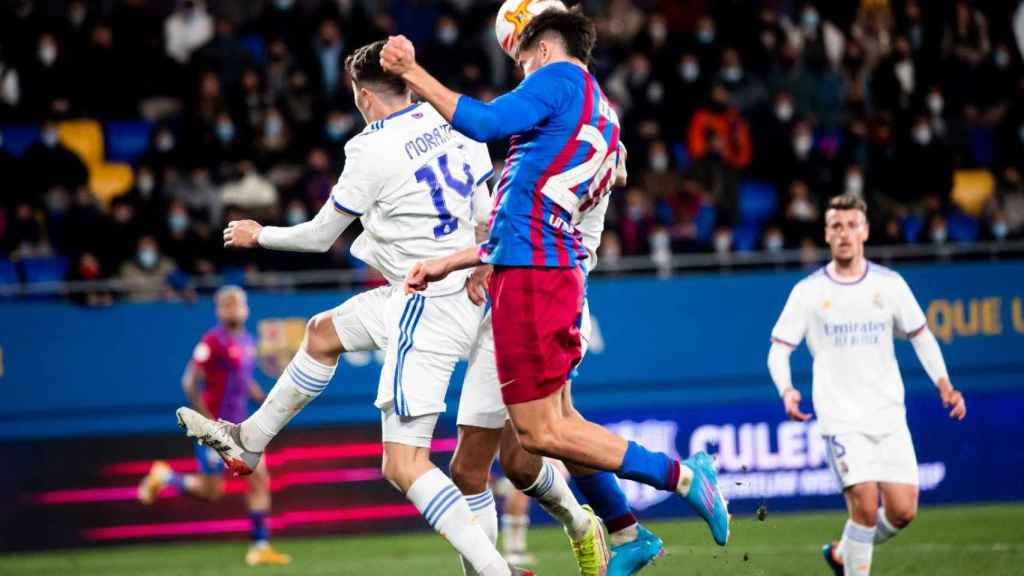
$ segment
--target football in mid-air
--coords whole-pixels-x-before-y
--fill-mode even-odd
[[[566,6],[559,0],[506,0],[499,9],[495,24],[495,32],[497,40],[503,49],[509,56],[514,57],[519,35],[534,16],[538,15],[549,9],[566,10]]]

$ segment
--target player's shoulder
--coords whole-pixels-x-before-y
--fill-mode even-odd
[[[793,290],[795,291],[813,289],[828,281],[827,266],[821,266],[803,277],[796,283]]]
[[[888,267],[869,261],[868,266],[869,273],[878,280],[886,284],[893,285],[901,285],[906,283],[902,275],[897,271]]]

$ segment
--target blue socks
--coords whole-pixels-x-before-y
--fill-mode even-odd
[[[263,511],[250,511],[251,529],[251,541],[257,544],[267,542],[270,534],[267,519],[267,512]]]
[[[672,459],[663,453],[650,451],[635,442],[630,441],[622,463],[616,473],[618,477],[643,483],[658,489],[675,492],[678,484],[680,471],[678,461]]]
[[[614,474],[610,472],[600,471],[586,476],[573,476],[572,481],[578,491],[591,506],[596,514],[603,520],[610,534],[637,523],[637,521],[621,488]]]
[[[166,485],[172,486],[180,492],[185,492],[185,475],[172,471],[166,480]]]

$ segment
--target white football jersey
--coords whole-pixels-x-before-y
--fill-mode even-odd
[[[813,406],[823,434],[830,435],[852,432],[884,434],[906,426],[903,384],[894,351],[894,335],[914,334],[927,326],[925,315],[902,276],[891,270],[869,262],[863,277],[856,281],[842,282],[832,277],[826,266],[800,282],[793,288],[783,311],[772,331],[772,339],[796,347],[805,336],[813,358]]]
[[[473,217],[474,191],[491,176],[492,166],[486,145],[469,139],[458,132],[428,103],[418,103],[369,125],[345,145],[346,160],[344,169],[332,192],[335,209],[360,217],[364,230],[352,246],[352,254],[377,269],[393,284],[402,284],[407,273],[416,261],[443,256],[475,244]],[[447,294],[461,289],[469,270],[449,275],[444,281],[430,284],[426,295]]]

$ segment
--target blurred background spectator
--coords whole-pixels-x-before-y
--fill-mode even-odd
[[[874,243],[936,243],[1015,239],[1024,235],[1024,69],[1011,25],[1014,2],[887,0],[716,3],[711,2],[583,1],[601,33],[592,67],[620,115],[623,139],[629,150],[630,186],[613,197],[603,251],[607,263],[628,255],[794,248],[809,250],[822,242],[822,208],[831,196],[846,191],[862,195],[871,207]],[[363,128],[344,68],[344,58],[366,42],[400,32],[413,37],[423,63],[446,82],[485,99],[515,86],[521,76],[493,39],[492,20],[499,1],[386,3],[376,0],[171,1],[111,0],[106,2],[19,0],[0,7],[0,169],[6,182],[0,195],[0,248],[7,259],[40,256],[70,259],[68,278],[166,277],[170,272],[204,276],[254,265],[265,270],[349,266],[345,251],[358,225],[328,254],[286,259],[263,253],[245,259],[220,247],[220,228],[231,217],[255,217],[272,224],[293,224],[311,216],[326,201],[344,163],[344,143]],[[500,158],[505,146],[496,142],[491,150]]]

